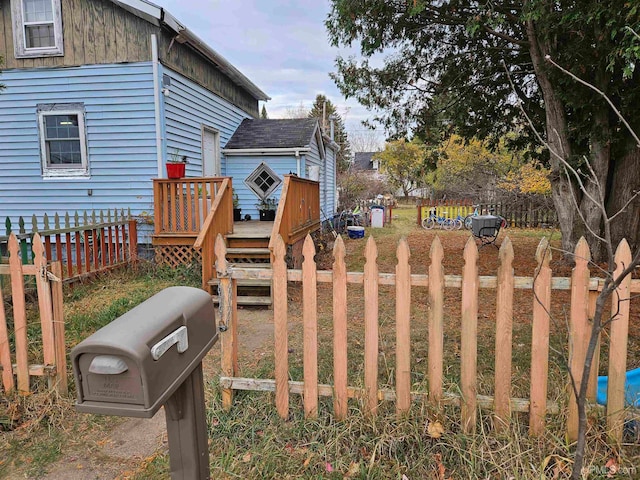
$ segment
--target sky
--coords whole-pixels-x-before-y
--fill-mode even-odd
[[[345,100],[329,75],[335,68],[335,60],[338,55],[347,56],[356,52],[330,46],[324,23],[330,9],[329,0],[151,0],[156,4],[164,8],[217,52],[229,61],[272,99],[265,104],[270,118],[278,118],[285,115],[288,110],[298,109],[301,104],[306,108],[310,108],[317,94],[324,94],[336,107],[346,126],[348,133],[352,135],[367,135],[367,129],[360,123],[373,115],[354,100]],[[384,132],[378,129],[376,136],[381,147],[384,141]]]

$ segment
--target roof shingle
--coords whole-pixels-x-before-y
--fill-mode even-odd
[[[319,121],[315,118],[306,119],[244,119],[224,148],[229,149],[273,149],[306,147],[310,144]]]

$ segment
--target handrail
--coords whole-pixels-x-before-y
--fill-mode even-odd
[[[154,215],[155,235],[180,233],[184,235],[195,236],[201,231],[204,219],[206,219],[210,211],[211,200],[216,194],[222,183],[224,177],[210,177],[204,178],[198,177],[196,178],[166,179],[153,179],[154,199]]]
[[[292,175],[285,175],[285,179],[281,194],[268,248],[273,251],[276,237],[280,234],[287,245],[294,243],[316,229],[320,223],[320,197],[319,182]]]
[[[209,290],[208,282],[215,275],[215,241],[218,234],[226,235],[233,232],[233,208],[232,179],[229,177],[224,177],[212,203],[211,208],[194,243],[194,249],[200,249],[202,261],[202,286],[203,290]]]

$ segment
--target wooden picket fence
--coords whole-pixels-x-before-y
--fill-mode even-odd
[[[19,250],[23,264],[31,263],[35,255],[31,241],[37,232],[43,241],[46,257],[51,261],[56,261],[62,264],[62,277],[66,282],[84,278],[135,262],[137,258],[137,229],[136,222],[129,213],[108,210],[106,213],[102,211],[70,215],[68,211],[63,217],[56,213],[52,218],[45,214],[40,225],[37,217],[33,215],[31,219],[31,227],[29,232],[22,216],[19,218],[16,235],[19,242]],[[7,242],[15,227],[8,216],[5,222],[7,235],[0,238],[0,247]]]
[[[318,271],[314,262],[315,248],[310,236],[304,242],[302,270],[287,270],[285,261],[286,247],[279,236],[273,250],[272,270],[230,267],[225,258],[227,246],[219,235],[216,244],[216,267],[220,283],[220,293],[223,406],[230,409],[234,390],[274,391],[277,410],[282,418],[288,418],[290,393],[302,394],[305,414],[311,418],[318,413],[318,396],[333,396],[334,414],[338,420],[347,417],[347,398],[360,398],[369,414],[376,414],[380,400],[395,401],[398,414],[408,413],[413,400],[426,400],[436,408],[444,404],[460,405],[463,431],[470,432],[476,429],[478,408],[495,410],[496,428],[508,426],[513,412],[528,412],[530,434],[538,435],[543,432],[547,415],[559,413],[561,407],[547,399],[549,368],[549,344],[552,290],[570,291],[571,299],[569,343],[569,367],[576,381],[580,382],[596,298],[604,283],[602,279],[589,277],[589,246],[582,238],[575,250],[576,265],[570,278],[553,277],[550,265],[551,251],[545,238],[541,241],[536,254],[538,265],[534,277],[515,277],[512,265],[514,255],[511,241],[505,237],[500,249],[497,276],[478,276],[478,248],[472,238],[465,244],[463,275],[445,275],[443,266],[444,250],[438,237],[431,243],[429,274],[412,274],[409,262],[410,251],[406,240],[402,238],[397,249],[396,273],[379,273],[376,242],[369,237],[365,252],[366,261],[363,272],[346,272],[344,243],[339,236],[335,241],[333,271]],[[275,379],[238,378],[238,338],[236,293],[238,280],[272,279],[275,332]],[[626,277],[615,294],[612,309],[613,321],[607,338],[609,345],[607,428],[612,438],[621,441],[623,431],[626,358],[631,294],[640,292],[640,281]],[[512,363],[513,299],[515,288],[533,291],[530,398],[511,398]],[[493,397],[477,394],[478,297],[480,289],[496,289],[495,389]],[[461,289],[460,395],[443,392],[444,288]],[[395,285],[396,304],[395,333],[395,389],[380,389],[378,385],[379,329],[379,285]],[[360,370],[347,362],[347,284],[364,285],[364,389],[347,385],[347,369]],[[328,282],[333,284],[333,385],[318,384],[318,335],[317,282]],[[302,282],[304,381],[290,381],[289,372],[288,333],[288,282]],[[427,366],[411,364],[411,305],[412,287],[428,287],[428,358]],[[578,418],[576,402],[569,399],[566,429],[570,439],[576,439]],[[429,391],[411,391],[411,370],[425,370]],[[589,382],[588,399],[595,402],[600,357],[597,353]],[[623,240],[616,251],[617,266],[628,265],[632,256],[627,242]]]
[[[553,208],[542,206],[530,201],[515,202],[476,203],[479,214],[492,214],[502,216],[510,227],[527,228],[554,227],[558,225],[557,216]],[[427,218],[430,212],[435,212],[436,215],[454,219],[459,216],[464,217],[473,213],[475,209],[473,201],[469,200],[435,201],[423,200],[417,207],[417,224],[421,225],[422,219]]]
[[[47,377],[49,387],[62,394],[67,394],[67,376],[65,342],[65,330],[63,314],[62,266],[59,261],[51,263],[49,267],[45,253],[45,246],[37,232],[33,237],[32,244],[34,257],[32,265],[22,263],[19,241],[13,232],[8,240],[9,265],[0,265],[0,276],[10,276],[12,315],[8,316],[4,306],[4,295],[8,293],[0,287],[0,366],[2,370],[2,386],[5,393],[13,391],[16,386],[14,375],[17,379],[17,389],[20,394],[30,394],[30,378],[34,376]],[[38,335],[42,341],[42,359],[29,358],[33,353],[28,336],[27,302],[25,296],[25,277],[34,277],[37,290],[40,330]]]

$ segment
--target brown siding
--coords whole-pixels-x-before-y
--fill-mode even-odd
[[[190,47],[174,42],[169,50],[172,37],[168,30],[163,30],[119,7],[109,0],[61,0],[63,22],[64,56],[27,59],[15,59],[14,52],[10,0],[0,0],[0,56],[4,57],[3,69],[21,68],[73,66],[92,64],[151,61],[152,57],[150,42],[151,33],[159,34],[159,47],[161,61],[170,68],[180,73],[254,116],[258,117],[258,101],[242,88],[236,85],[218,69]]]

